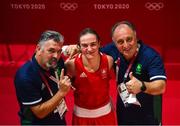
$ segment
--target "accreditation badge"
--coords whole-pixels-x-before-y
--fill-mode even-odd
[[[66,103],[64,99],[62,99],[57,107],[58,108],[54,111],[55,113],[58,112],[61,118],[62,119],[65,113],[68,109]]]
[[[129,104],[133,104],[141,106],[140,102],[137,100],[139,99],[137,99],[135,94],[130,94],[127,89],[125,83],[122,83],[118,85],[118,91],[119,95],[121,98],[123,102],[125,107],[128,107]]]
[[[127,104],[133,104],[137,105],[141,107],[141,104],[140,103],[136,97],[136,95],[134,94],[130,94],[127,102],[129,103]]]
[[[123,102],[125,107],[129,106],[128,105],[128,101],[127,103],[129,97],[129,93],[127,89],[125,84],[123,83],[122,83],[118,85],[118,91],[119,95],[121,98]]]

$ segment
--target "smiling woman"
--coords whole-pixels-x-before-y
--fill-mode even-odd
[[[71,68],[71,71],[68,70],[68,72],[71,76],[75,78],[74,81],[74,86],[76,89],[74,92],[74,99],[75,101],[73,117],[73,125],[115,125],[116,123],[115,117],[109,94],[109,81],[111,78],[111,73],[113,61],[111,57],[106,55],[99,52],[100,44],[99,36],[98,35],[94,30],[90,28],[86,28],[80,33],[79,40],[79,44],[81,52],[80,54],[73,59],[70,60],[66,62],[68,69]],[[88,98],[88,103],[87,101]]]

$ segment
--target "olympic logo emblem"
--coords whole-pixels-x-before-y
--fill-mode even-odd
[[[60,2],[60,8],[61,8],[66,11],[74,11],[78,8],[78,4],[76,3],[66,3],[62,2],[61,4]]]
[[[161,2],[157,3],[153,2],[154,3],[147,2],[145,5],[145,7],[149,10],[154,11],[152,10],[158,11],[164,7],[164,4]]]

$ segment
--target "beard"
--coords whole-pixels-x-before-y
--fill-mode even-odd
[[[57,62],[59,61],[55,58],[51,58],[46,64],[46,66],[49,68],[53,68],[54,70],[57,66]]]

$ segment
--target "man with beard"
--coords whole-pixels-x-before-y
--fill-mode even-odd
[[[65,125],[66,123],[64,116],[65,111],[66,113],[67,107],[64,98],[70,89],[71,85],[71,81],[68,77],[64,75],[64,62],[61,57],[61,53],[64,40],[63,36],[59,33],[54,31],[45,31],[41,36],[39,41],[36,47],[36,51],[31,60],[28,61],[17,71],[14,82],[15,84],[17,98],[19,103],[20,107],[19,115],[21,120],[21,124],[36,125],[45,125],[50,124],[48,125],[56,124]]]

